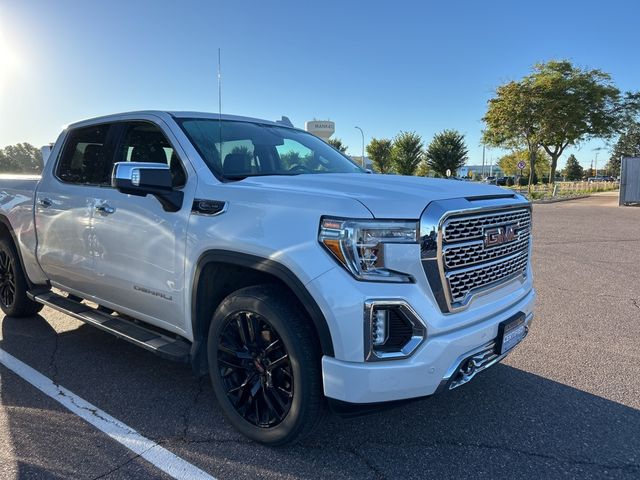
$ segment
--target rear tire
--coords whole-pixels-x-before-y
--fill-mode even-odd
[[[5,237],[0,239],[0,307],[5,315],[12,317],[27,317],[32,316],[39,312],[43,307],[43,305],[32,301],[27,297],[28,285],[15,247],[12,241]]]
[[[322,389],[319,345],[314,331],[304,313],[287,299],[292,294],[276,284],[242,288],[228,296],[216,310],[211,323],[208,338],[208,364],[214,391],[226,417],[237,430],[254,441],[274,446],[301,439],[313,430],[324,414],[325,404]]]

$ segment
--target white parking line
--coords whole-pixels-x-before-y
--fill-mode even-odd
[[[119,443],[140,456],[162,471],[176,479],[190,479],[215,480],[215,478],[162,447],[155,442],[143,436],[133,429],[61,386],[57,385],[52,381],[26,364],[0,349],[0,363],[44,393],[58,402],[73,413],[77,415]]]

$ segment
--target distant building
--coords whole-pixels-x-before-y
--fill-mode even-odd
[[[328,120],[313,120],[305,122],[305,130],[321,138],[326,141],[331,137],[335,131],[335,122]]]
[[[482,165],[466,165],[457,170],[457,177],[468,177],[471,172],[475,177],[481,177],[483,172],[485,177],[491,176],[500,177],[504,176],[504,172],[496,165],[484,165],[484,170]]]

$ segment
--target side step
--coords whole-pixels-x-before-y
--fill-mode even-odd
[[[190,359],[191,344],[183,339],[169,337],[126,319],[106,313],[76,300],[75,297],[68,298],[51,291],[35,290],[26,293],[30,299],[67,314],[75,318],[159,355],[164,358],[175,361],[187,363]]]

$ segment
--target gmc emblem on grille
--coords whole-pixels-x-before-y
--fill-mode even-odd
[[[488,229],[484,230],[484,244],[485,248],[497,246],[517,239],[519,231],[517,223]]]

